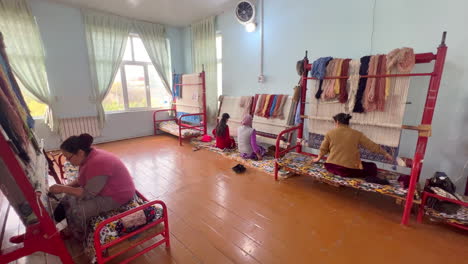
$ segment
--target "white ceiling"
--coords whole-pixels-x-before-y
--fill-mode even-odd
[[[52,1],[69,5],[76,7],[82,7],[105,11],[123,16],[174,26],[185,26],[209,16],[216,15],[221,13],[239,0],[52,0]]]

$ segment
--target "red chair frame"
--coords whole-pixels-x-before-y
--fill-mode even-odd
[[[147,247],[143,250],[121,262],[122,263],[127,263],[133,260],[152,249],[165,243],[167,248],[170,248],[170,238],[168,218],[168,212],[166,204],[162,201],[158,200],[148,202],[148,200],[142,194],[137,191],[138,196],[148,203],[106,219],[98,225],[94,232],[94,246],[96,254],[97,263],[105,263],[126,252],[142,244],[159,235],[163,235],[163,239],[160,240],[152,245]],[[161,205],[163,209],[163,217],[121,237],[108,243],[102,244],[100,242],[100,232],[107,224],[139,211],[156,204]],[[164,229],[160,232],[141,241],[125,249],[118,252],[118,253],[108,257],[104,257],[102,253],[105,250],[119,243],[145,231],[154,226],[159,225],[157,224],[164,223]]]

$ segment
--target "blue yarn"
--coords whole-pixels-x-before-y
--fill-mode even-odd
[[[325,78],[326,74],[326,67],[329,61],[333,59],[332,57],[321,57],[313,62],[311,71],[310,72],[311,77],[318,78],[319,80],[323,80]]]
[[[269,117],[272,117],[273,115],[274,109],[276,105],[277,101],[278,95],[275,95],[273,101],[269,114]]]

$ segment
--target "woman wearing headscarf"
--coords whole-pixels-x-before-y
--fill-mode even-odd
[[[228,113],[223,113],[222,117],[215,129],[214,128],[212,132],[215,137],[216,141],[216,147],[220,149],[232,149],[236,147],[236,144],[234,140],[230,135],[229,127],[227,123],[230,117]]]
[[[327,133],[324,140],[321,145],[319,155],[312,162],[318,162],[328,154],[325,164],[326,170],[332,173],[344,177],[361,177],[366,178],[366,181],[383,184],[389,184],[386,180],[381,179],[377,177],[378,170],[375,163],[361,161],[360,156],[359,145],[371,151],[382,155],[389,160],[393,160],[393,157],[378,145],[365,136],[362,132],[355,130],[349,127],[349,122],[352,116],[344,113],[339,113],[333,117],[335,124],[335,128]]]
[[[238,129],[238,144],[239,152],[241,153],[241,157],[245,159],[249,159],[262,160],[262,159],[266,152],[264,148],[258,145],[256,141],[256,131],[252,127],[252,115],[245,115],[241,123],[241,125]]]

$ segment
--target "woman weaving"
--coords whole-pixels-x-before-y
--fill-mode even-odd
[[[111,210],[116,209],[128,202],[134,197],[136,191],[133,180],[129,172],[121,160],[111,153],[98,149],[92,148],[93,137],[87,134],[81,134],[83,135],[70,137],[62,143],[60,147],[63,154],[70,163],[75,166],[79,166],[79,174],[77,179],[66,185],[61,185],[57,184],[50,187],[49,191],[54,194],[58,194],[63,193],[65,196],[55,211],[54,216],[56,221],[61,221],[66,217],[70,232],[72,233],[73,237],[79,240],[84,240],[86,233],[87,223],[90,218]]]
[[[362,177],[367,181],[382,184],[388,184],[388,180],[377,178],[377,167],[375,163],[361,161],[360,156],[359,145],[373,152],[384,155],[386,159],[393,160],[393,157],[384,150],[377,144],[372,141],[361,132],[353,129],[349,127],[349,122],[352,116],[341,112],[333,117],[336,128],[327,133],[321,145],[319,155],[311,161],[318,162],[328,154],[325,164],[325,168],[331,173],[344,177]]]

